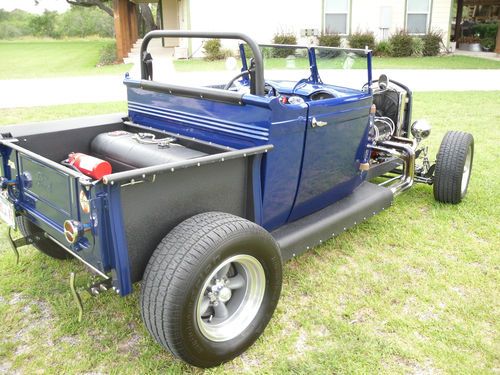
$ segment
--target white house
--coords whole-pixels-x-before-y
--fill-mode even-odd
[[[246,33],[260,43],[269,43],[277,32],[295,33],[301,43],[312,43],[311,36],[323,32],[338,33],[345,36],[358,31],[372,31],[378,40],[387,39],[395,30],[403,29],[414,35],[422,35],[436,29],[443,33],[443,40],[446,45],[449,40],[453,0],[290,0],[286,1],[266,0],[241,1],[237,0],[160,0],[164,29],[178,29],[212,31],[236,31]],[[167,46],[178,47],[190,54],[199,49],[201,41],[165,40]]]

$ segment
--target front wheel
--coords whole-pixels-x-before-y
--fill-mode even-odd
[[[178,225],[160,243],[149,262],[144,275],[141,293],[141,311],[143,320],[149,332],[156,340],[173,354],[192,365],[200,367],[212,367],[234,358],[248,348],[262,333],[272,316],[280,296],[282,279],[282,266],[279,248],[269,233],[257,225],[244,219],[224,213],[211,212],[194,216]]]
[[[437,157],[433,191],[436,200],[445,203],[457,204],[463,199],[467,191],[472,169],[474,150],[474,140],[472,135],[468,133],[455,131],[448,131],[442,141]]]

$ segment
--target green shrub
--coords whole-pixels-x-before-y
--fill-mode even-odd
[[[349,44],[351,48],[353,48],[364,49],[367,45],[369,49],[373,50],[375,47],[375,38],[373,32],[357,32],[353,34],[351,34],[348,38]]]
[[[318,44],[319,46],[332,47],[339,47],[341,43],[341,38],[339,34],[334,34],[322,33],[318,38]]]
[[[99,54],[99,59],[98,66],[109,65],[116,63],[117,57],[116,43],[112,41],[108,42],[100,49]]]
[[[205,41],[204,45],[205,59],[209,61],[220,60],[224,58],[224,56],[223,52],[221,48],[221,43],[220,39],[212,39]]]
[[[396,57],[406,57],[411,56],[412,52],[412,36],[407,33],[407,32],[403,30],[399,30],[390,37],[389,41],[392,47],[391,56]]]
[[[253,57],[253,52],[249,45],[245,43],[246,44],[243,44],[244,51],[246,58],[247,58]]]
[[[285,33],[281,32],[274,35],[273,39],[273,43],[276,44],[297,45],[297,39],[295,35],[291,33]],[[273,48],[273,57],[284,58],[295,54],[295,48]]]
[[[233,57],[234,54],[232,50],[231,49],[223,48],[220,53],[221,59],[225,59],[229,57]]]
[[[0,39],[9,39],[16,38],[20,37],[24,35],[23,30],[10,23],[0,23]]]
[[[265,48],[261,48],[261,51],[263,58],[270,58],[274,57],[275,49],[270,47],[263,47]]]
[[[263,58],[272,58],[274,53],[274,51],[275,49],[271,47],[262,47],[260,48]],[[244,44],[244,49],[246,58],[248,59],[253,57],[253,52],[250,47],[246,44]]]
[[[391,56],[392,54],[392,46],[389,41],[381,41],[375,46],[374,51],[374,55],[377,56]]]
[[[472,27],[472,32],[473,30],[474,35],[479,34],[480,39],[489,38],[495,39],[497,35],[498,27],[498,23],[494,22],[496,23],[491,23],[477,24]]]
[[[422,37],[423,42],[424,44],[423,55],[426,56],[437,56],[440,52],[440,48],[442,41],[442,33],[439,31],[432,31]]]
[[[413,38],[412,39],[412,51],[411,55],[417,57],[422,57],[424,54],[424,48],[425,44],[423,39],[419,37],[415,37]]]

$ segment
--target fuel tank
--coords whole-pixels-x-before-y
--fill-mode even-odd
[[[172,137],[157,139],[152,133],[132,133],[125,131],[115,131],[111,132],[103,133],[95,137],[91,143],[91,152],[93,156],[106,160],[112,164],[114,173],[135,168],[139,168],[191,159],[207,155],[208,154],[192,149],[188,148],[180,144],[176,143],[176,139]]]

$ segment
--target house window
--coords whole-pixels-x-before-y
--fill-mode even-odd
[[[349,0],[325,0],[325,32],[329,33],[348,34],[348,28]]]
[[[413,34],[426,34],[428,29],[429,16],[430,10],[430,0],[407,0],[407,29],[408,33]]]

